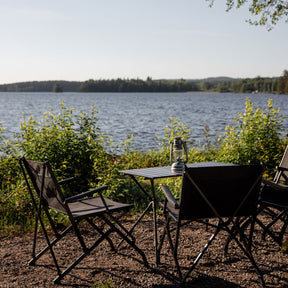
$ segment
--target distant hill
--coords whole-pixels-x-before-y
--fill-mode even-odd
[[[202,79],[153,79],[148,76],[146,80],[136,79],[123,79],[119,78],[115,79],[106,79],[81,81],[37,81],[23,82],[8,84],[4,84],[0,85],[0,92],[190,92],[194,91],[209,92],[218,92],[249,93],[282,93],[277,87],[278,77],[264,78],[259,76],[254,78],[235,78],[223,76],[219,77],[210,77]]]
[[[201,82],[209,82],[213,83],[218,82],[216,83],[223,82],[237,82],[243,80],[240,78],[234,78],[223,76],[219,76],[221,77],[212,77],[201,79],[193,79],[190,81]]]
[[[177,81],[182,80],[201,83],[202,82],[204,82],[217,83],[226,81],[231,82],[237,82],[242,80],[242,78],[235,78],[223,76],[218,76],[220,77],[211,77],[199,79],[158,79],[154,81]]]
[[[63,92],[79,92],[82,84],[86,82],[75,81],[53,80],[47,81],[36,81],[20,82],[8,84],[0,84],[0,92],[51,92],[55,91],[55,86],[60,87]],[[213,83],[217,83],[226,81],[231,82],[237,82],[242,79],[238,79],[229,77],[209,77],[211,78],[199,79],[156,79],[152,81],[159,82],[175,82],[182,81],[198,83],[208,82]]]
[[[82,82],[74,81],[66,81],[57,80],[53,81],[41,81],[21,82],[9,84],[4,84],[0,85],[0,92],[53,92],[54,89],[55,91],[55,87],[62,88],[61,91],[66,92],[78,92]]]

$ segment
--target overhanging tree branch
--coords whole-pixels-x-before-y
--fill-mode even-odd
[[[269,31],[283,18],[288,22],[288,0],[226,0],[226,4],[227,10],[225,11],[229,11],[233,8],[237,9],[243,6],[244,4],[248,5],[248,9],[252,16],[252,19],[247,20],[251,25],[262,26],[266,26]],[[212,7],[215,0],[205,0],[210,2],[209,6]]]

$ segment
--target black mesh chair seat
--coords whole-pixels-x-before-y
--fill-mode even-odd
[[[101,197],[99,196],[95,196],[97,197],[83,199],[75,201],[75,202],[68,203],[68,206],[71,212],[72,216],[76,218],[83,217],[92,217],[95,215],[102,213],[107,213],[107,209],[108,208],[110,212],[122,211],[124,209],[129,209],[133,207],[133,205],[131,204],[125,204],[110,200],[111,199],[104,198],[107,207],[103,206],[103,201]]]
[[[280,183],[276,189],[274,184],[270,186],[266,185],[262,188],[261,195],[261,202],[268,204],[272,206],[283,207],[283,208],[287,207],[288,209],[288,185],[281,184]]]

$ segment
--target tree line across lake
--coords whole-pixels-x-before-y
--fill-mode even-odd
[[[192,91],[197,92],[221,92],[244,93],[267,93],[288,94],[288,70],[284,70],[283,75],[279,77],[275,77],[271,78],[267,77],[264,78],[259,76],[254,78],[238,79],[226,77],[218,77],[199,80],[189,80],[185,79],[169,80],[153,80],[148,76],[146,80],[136,79],[120,79],[122,78],[106,80],[105,79],[95,80],[91,79],[83,82],[77,81],[39,81],[4,84],[0,85],[0,92],[188,92]]]

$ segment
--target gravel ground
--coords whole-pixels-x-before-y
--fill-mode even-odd
[[[176,277],[174,262],[166,241],[161,254],[161,264],[156,268],[155,261],[155,255],[153,245],[153,221],[148,215],[136,228],[134,233],[136,237],[138,246],[143,250],[147,257],[150,267],[144,267],[141,257],[132,249],[123,244],[117,252],[111,251],[107,241],[103,242],[57,285],[53,285],[53,279],[58,275],[49,252],[38,261],[35,266],[29,266],[28,262],[31,256],[33,233],[27,233],[17,236],[5,236],[0,237],[1,242],[0,247],[0,288],[21,287],[105,287],[135,287],[174,288],[179,287]],[[223,232],[213,243],[188,279],[186,287],[261,287],[258,276],[250,262],[234,244],[230,246],[228,255],[224,255],[223,247],[227,235]],[[288,254],[284,254],[280,247],[273,243],[269,237],[265,241],[261,240],[261,229],[256,226],[253,251],[256,261],[263,272],[267,287],[288,288]],[[184,271],[210,237],[212,230],[198,223],[194,223],[188,227],[183,228],[180,240],[179,259],[180,264]],[[80,252],[72,232],[55,248],[62,267],[66,265],[70,259]],[[95,236],[91,231],[85,231],[86,241],[91,241]],[[40,233],[39,244],[43,246],[45,242],[44,237]],[[134,219],[127,219],[125,225],[132,225]],[[159,231],[163,229],[161,219],[159,219]],[[118,241],[118,236],[113,236],[113,241]]]

